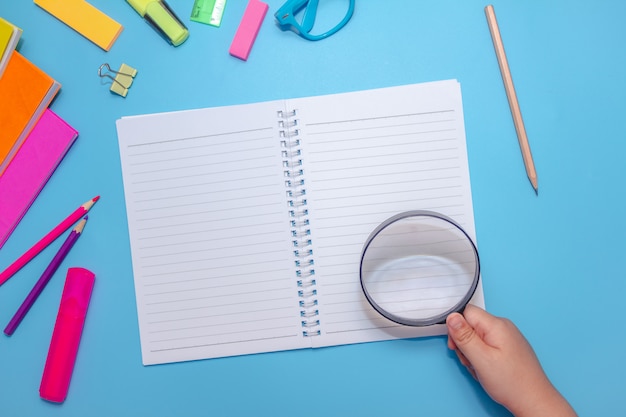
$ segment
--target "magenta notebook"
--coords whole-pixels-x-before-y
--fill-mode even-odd
[[[44,186],[78,136],[78,132],[53,112],[47,108],[9,165],[0,178],[0,247],[2,247]]]

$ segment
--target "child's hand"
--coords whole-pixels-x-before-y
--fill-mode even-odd
[[[461,362],[480,383],[493,400],[503,405],[517,417],[531,416],[535,417],[546,416],[554,417],[563,416],[576,416],[574,410],[553,386],[545,374],[532,348],[516,326],[509,320],[493,316],[480,308],[468,304],[463,315],[454,313],[447,317],[448,337],[448,347],[456,352]]]

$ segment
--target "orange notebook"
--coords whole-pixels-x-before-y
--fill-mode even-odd
[[[60,88],[60,84],[16,51],[14,51],[0,80],[0,174],[1,176],[40,117]]]

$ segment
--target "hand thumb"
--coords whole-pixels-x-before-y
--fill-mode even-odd
[[[474,329],[460,313],[454,313],[449,315],[446,321],[449,336],[454,342],[457,348],[466,356],[468,360],[472,361],[472,359],[478,351],[484,349],[485,345]]]

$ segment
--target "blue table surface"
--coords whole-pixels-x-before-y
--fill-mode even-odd
[[[308,42],[275,26],[273,15],[282,1],[268,0],[270,8],[247,63],[227,54],[247,1],[229,0],[220,29],[190,21],[192,0],[170,0],[170,4],[191,30],[189,39],[177,49],[167,44],[123,1],[91,0],[94,5],[122,24],[125,30],[107,53],[28,1],[0,1],[0,15],[24,29],[19,51],[63,85],[51,108],[78,130],[81,135],[0,253],[0,268],[4,268],[79,205],[98,194],[102,198],[92,210],[85,232],[13,337],[0,337],[0,416],[262,416],[368,415],[505,416],[510,414],[491,400],[447,349],[445,337],[384,342],[264,354],[144,367],[141,358],[132,270],[115,120],[122,116],[299,97],[455,78],[462,86],[474,208],[486,304],[491,313],[511,318],[529,339],[550,378],[581,415],[625,415],[626,331],[624,320],[626,229],[626,136],[624,125],[626,110],[626,3],[620,0],[527,2],[498,1],[494,3],[538,172],[540,192],[536,195],[527,179],[483,9],[486,4],[474,0],[412,1],[357,1],[355,15],[344,29],[322,42]],[[64,271],[71,266],[81,266],[96,272],[96,283],[67,401],[59,406],[39,399],[38,390],[64,279]],[[0,323],[7,323],[59,246],[57,241],[0,288]],[[96,72],[103,62],[116,68],[124,62],[140,71],[126,99],[111,94]],[[333,7],[323,0],[320,12]]]

